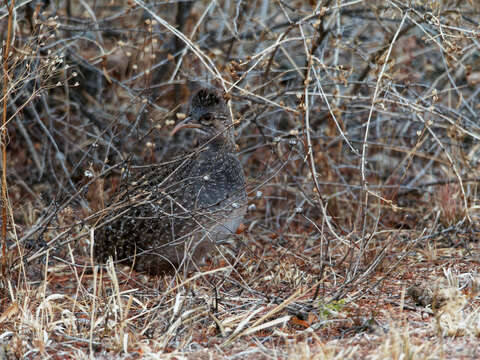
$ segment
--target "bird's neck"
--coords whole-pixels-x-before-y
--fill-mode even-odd
[[[211,136],[201,138],[199,146],[205,145],[208,148],[212,150],[217,151],[236,152],[236,145],[234,139],[233,132],[229,131],[219,134],[215,134]]]

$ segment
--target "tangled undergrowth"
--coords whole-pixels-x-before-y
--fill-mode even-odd
[[[478,280],[480,148],[480,5],[475,1],[364,1],[360,0],[286,1],[48,1],[4,1],[0,10],[0,26],[3,31],[2,65],[3,167],[3,243],[0,315],[0,358],[218,358],[343,359],[348,358],[401,359],[479,358],[477,343],[480,331]],[[91,256],[96,221],[111,199],[124,172],[130,168],[161,163],[190,147],[193,135],[187,132],[173,138],[168,135],[174,124],[185,115],[187,98],[199,86],[211,86],[225,93],[236,122],[236,140],[248,181],[249,211],[234,240],[219,246],[199,271],[172,276],[150,277],[120,264],[98,265]]]

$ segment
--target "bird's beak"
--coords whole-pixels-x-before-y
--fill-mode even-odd
[[[180,130],[184,128],[197,128],[197,129],[201,128],[201,125],[192,123],[188,123],[193,119],[189,116],[175,126],[173,130],[170,132],[170,136],[172,136]]]

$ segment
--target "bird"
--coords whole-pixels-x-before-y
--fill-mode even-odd
[[[171,137],[183,128],[193,129],[198,145],[195,149],[158,166],[152,164],[138,176],[125,177],[101,220],[97,222],[93,246],[94,256],[99,262],[105,263],[111,256],[114,262],[131,264],[136,270],[154,275],[197,268],[215,247],[215,244],[232,236],[242,222],[246,211],[246,182],[243,168],[238,156],[234,135],[233,122],[224,97],[219,91],[207,88],[200,88],[190,100],[187,117],[170,132]]]

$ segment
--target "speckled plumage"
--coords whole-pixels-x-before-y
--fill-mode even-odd
[[[95,235],[94,254],[99,261],[105,262],[111,255],[115,261],[133,263],[137,270],[155,274],[163,273],[182,268],[187,269],[199,261],[213,249],[214,243],[235,233],[244,215],[246,202],[245,179],[241,164],[237,157],[231,135],[231,120],[227,113],[224,101],[216,92],[202,89],[192,99],[190,105],[190,121],[198,126],[201,135],[199,148],[193,152],[172,161],[167,165],[153,167],[142,175],[127,182],[123,183],[111,206],[112,210],[102,221]]]

